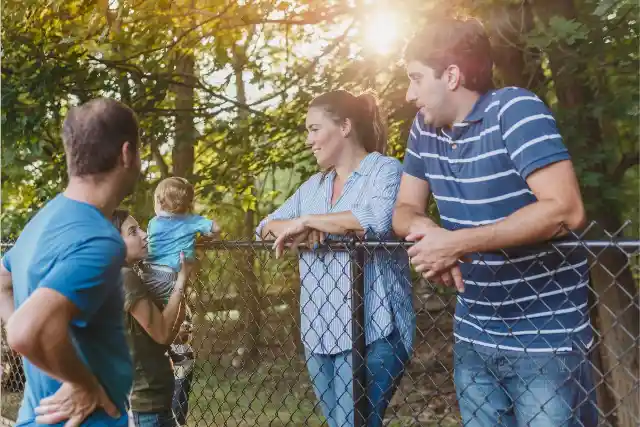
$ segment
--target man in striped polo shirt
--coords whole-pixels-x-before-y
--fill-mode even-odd
[[[411,128],[393,224],[395,233],[417,243],[408,251],[413,265],[425,278],[456,286],[459,292],[455,316],[454,380],[465,427],[508,426],[589,426],[597,424],[589,401],[594,397],[590,366],[586,353],[594,340],[588,314],[588,265],[584,253],[575,251],[568,256],[549,250],[532,254],[517,247],[544,241],[584,226],[585,212],[573,166],[550,111],[535,94],[520,88],[493,89],[490,41],[478,21],[450,19],[433,23],[409,43],[405,58],[410,84],[406,98],[420,108]],[[436,200],[442,226],[435,224],[424,215],[431,193]]]

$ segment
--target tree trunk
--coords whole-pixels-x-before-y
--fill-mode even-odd
[[[590,352],[590,360],[594,367],[593,374],[593,380],[596,388],[597,400],[597,406],[603,410],[603,414],[599,418],[598,425],[609,426],[616,426],[616,420],[614,410],[616,403],[607,385],[606,374],[604,367],[604,352],[601,345],[594,345]],[[589,297],[589,310],[592,326],[595,331],[602,331],[601,325],[598,302],[598,296],[590,288]],[[593,284],[593,278],[590,273],[589,281]]]
[[[488,15],[485,20],[487,30],[491,38],[493,59],[503,86],[516,86],[529,89],[535,92],[544,84],[544,76],[540,61],[540,53],[527,46],[524,37],[532,30],[534,25],[531,7],[528,1],[524,1],[520,4],[498,4],[492,8],[488,9]]]
[[[259,340],[261,316],[258,285],[259,277],[254,271],[256,260],[255,252],[251,247],[240,253],[241,257],[239,261],[242,281],[240,291],[245,306],[242,314],[244,326],[244,332],[236,360],[243,365],[249,360],[253,360],[257,350],[256,346]],[[246,62],[246,46],[239,45],[234,48],[234,76],[237,93],[237,100],[240,105],[247,105],[246,90],[243,74]],[[243,238],[253,241],[255,226],[255,211],[250,205],[245,213],[243,223]],[[244,133],[248,116],[247,110],[238,110],[239,130]],[[248,135],[244,139],[243,153],[250,153],[252,149],[250,139]],[[255,191],[254,178],[246,177],[244,183]],[[251,37],[247,37],[247,44],[250,43]]]
[[[176,68],[176,72],[178,79],[184,83],[177,85],[173,85],[173,90],[176,98],[175,105],[176,109],[175,122],[175,139],[172,153],[173,171],[173,175],[183,177],[191,181],[193,179],[194,157],[194,148],[197,138],[196,130],[194,122],[193,111],[195,101],[194,92],[195,68],[195,62],[193,54],[181,53],[177,59]]]
[[[631,258],[621,250],[616,248],[603,251],[594,250],[596,265],[591,271],[591,285],[596,295],[597,323],[600,339],[598,351],[601,356],[603,374],[602,379],[603,383],[599,385],[599,392],[608,392],[609,396],[601,396],[600,402],[615,406],[600,407],[607,419],[616,419],[618,427],[636,427],[640,421],[638,381],[640,375],[638,346],[640,315],[639,311],[640,303],[638,292],[638,282],[634,280],[629,263]],[[613,233],[621,228],[620,222],[609,212],[597,212],[593,218],[606,230]]]
[[[600,391],[608,390],[612,398],[600,397],[600,408],[605,416],[615,414],[616,426],[621,427],[637,427],[639,420],[640,395],[638,390],[639,360],[637,345],[639,330],[639,319],[638,284],[634,279],[629,266],[629,256],[617,248],[604,251],[590,249],[596,256],[596,266],[591,270],[592,287],[597,299],[597,318],[599,330],[598,350],[601,354],[604,374],[605,387],[600,387]],[[593,92],[583,77],[581,64],[569,64],[561,45],[554,45],[548,51],[549,61],[555,85],[559,106],[566,112],[576,113],[571,117],[572,128],[582,131],[571,143],[594,150],[599,150],[605,143],[597,118],[589,115],[590,110],[584,107],[594,99]],[[600,190],[608,186],[604,184],[598,187],[591,187],[584,191],[585,200],[591,205],[590,219],[596,220],[603,229],[615,234],[621,227],[619,212],[612,212],[611,207],[601,203]],[[571,0],[550,0],[535,2],[536,12],[542,23],[546,24],[553,15],[569,19],[577,19],[577,13]],[[607,175],[607,164],[603,162],[592,166],[591,170],[603,175],[606,181],[611,181],[611,177]],[[615,402],[615,407],[605,407],[607,402]],[[606,235],[601,231],[597,237],[601,238]]]

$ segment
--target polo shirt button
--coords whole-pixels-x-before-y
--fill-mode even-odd
[[[451,145],[451,148],[455,150],[457,147],[457,143],[456,145],[455,143]]]

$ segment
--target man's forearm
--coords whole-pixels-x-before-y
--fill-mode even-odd
[[[14,299],[13,292],[12,288],[10,289],[4,289],[0,291],[0,318],[4,324],[6,323],[15,310],[14,303]]]
[[[492,251],[541,242],[566,234],[567,228],[573,224],[573,228],[580,228],[583,217],[581,211],[577,214],[580,218],[578,220],[570,219],[568,213],[552,201],[538,201],[517,211],[503,220],[490,225],[454,231],[461,256],[470,253]]]
[[[414,206],[405,204],[400,204],[395,207],[393,218],[393,230],[396,235],[403,238],[410,234],[419,232],[423,229],[438,226],[422,212],[417,211]]]
[[[96,387],[98,382],[95,376],[90,372],[79,358],[70,338],[67,324],[63,325],[54,320],[46,323],[38,332],[33,333],[27,328],[16,328],[11,324],[15,319],[10,318],[7,324],[7,339],[10,346],[37,367],[53,378],[63,382],[67,382],[88,389]]]
[[[9,318],[15,312],[14,301],[14,297],[12,279],[11,273],[9,272],[2,266],[0,269],[0,320],[6,324]]]

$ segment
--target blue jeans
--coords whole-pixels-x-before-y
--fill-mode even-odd
[[[591,365],[585,354],[577,351],[564,353],[530,353],[492,349],[464,342],[457,342],[454,347],[454,380],[464,427],[489,427],[493,426],[518,427],[595,427],[598,421]]]
[[[134,423],[136,427],[177,427],[176,421],[172,411],[168,410],[169,411],[155,412],[132,412],[133,418]]]
[[[341,353],[333,355],[315,354],[307,351],[307,367],[314,390],[328,423],[329,427],[349,427],[354,425],[354,404],[352,384],[352,362],[351,351]],[[366,365],[367,427],[379,427],[383,425],[384,414],[391,400],[404,373],[405,365],[409,358],[408,354],[398,332],[394,330],[392,334],[387,337],[373,342],[366,348],[365,361]]]
[[[176,378],[175,383],[175,387],[173,401],[173,410],[177,423],[181,426],[185,426],[188,412],[189,396],[191,388],[191,384],[193,377],[193,371],[191,371],[183,378]]]

